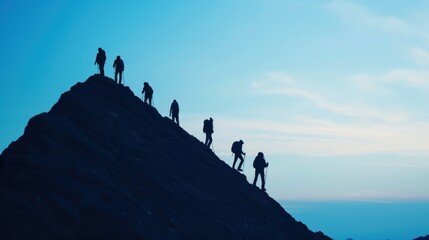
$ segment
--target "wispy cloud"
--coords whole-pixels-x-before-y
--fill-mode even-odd
[[[372,90],[379,89],[383,87],[382,85],[390,84],[395,83],[403,84],[407,86],[418,88],[429,88],[429,70],[411,69],[401,68],[396,69],[392,69],[381,73],[375,74],[360,74],[350,77],[351,81],[367,90]]]
[[[418,47],[413,47],[410,52],[411,52],[412,59],[417,63],[422,65],[429,66],[429,51],[426,50]]]
[[[412,114],[405,111],[389,111],[355,103],[351,98],[349,103],[331,101],[329,97],[300,86],[306,84],[287,74],[276,72],[270,72],[252,83],[253,89],[260,94],[264,94],[266,99],[272,96],[282,96],[296,98],[312,103],[312,106],[335,114],[328,117],[319,115],[312,116],[314,109],[308,109],[308,114],[297,116],[289,116],[287,121],[268,118],[251,119],[247,118],[234,118],[223,116],[216,116],[216,133],[218,142],[217,150],[227,155],[229,151],[230,143],[238,137],[253,140],[245,145],[251,149],[265,149],[274,154],[290,154],[322,156],[351,155],[381,153],[409,154],[418,153],[422,155],[429,155],[429,123],[424,121],[411,120]],[[384,81],[394,81],[405,78],[411,83],[422,83],[420,77],[407,72],[398,70],[383,74]],[[198,123],[188,118],[193,123],[188,126],[194,129],[198,134],[201,130]],[[375,77],[362,75],[358,77],[370,81]],[[340,121],[339,117],[350,117],[345,121]],[[413,76],[414,80],[410,80],[409,75]],[[282,112],[278,108],[275,112]]]
[[[333,1],[324,5],[325,9],[331,12],[350,24],[355,24],[367,27],[369,29],[374,29],[390,34],[405,35],[410,38],[411,37],[423,40],[427,43],[429,43],[429,34],[426,26],[421,26],[421,22],[426,22],[426,19],[420,19],[420,21],[404,19],[394,16],[384,15],[367,8],[366,6],[350,1]],[[416,54],[420,54],[425,53],[417,51]]]
[[[272,154],[292,154],[308,156],[328,156],[357,155],[379,153],[412,154],[417,152],[422,155],[429,155],[429,123],[422,123],[410,125],[404,124],[367,124],[345,123],[301,117],[288,122],[264,119],[233,118],[217,115],[215,125],[215,146],[220,155],[230,155],[229,146],[238,137],[245,140],[247,149],[266,151]],[[196,117],[187,118],[185,127],[198,136],[201,131],[199,122],[195,122]]]
[[[403,121],[409,118],[411,114],[403,111],[388,111],[374,108],[356,103],[344,104],[346,103],[335,102],[320,94],[312,92],[297,86],[299,81],[296,80],[292,77],[286,74],[276,73],[269,73],[261,80],[252,82],[252,87],[259,92],[268,95],[282,95],[294,97],[300,97],[309,101],[319,108],[324,109],[332,113],[350,117],[371,118],[387,122],[398,122]],[[396,72],[391,72],[388,77],[395,80],[395,76],[401,74]],[[367,78],[368,83],[372,78],[369,76],[360,75],[359,78]],[[416,77],[415,80],[419,80]]]
[[[328,3],[325,7],[332,12],[344,19],[359,24],[363,24],[386,32],[393,33],[406,33],[411,30],[408,24],[402,20],[396,17],[390,16],[384,16],[373,12],[363,6],[353,2],[335,1]]]
[[[403,169],[407,168],[414,169],[420,169],[425,168],[429,169],[429,162],[425,159],[421,159],[407,158],[407,161],[397,161],[399,160],[393,161],[384,161],[372,162],[365,165],[372,167],[389,168]],[[406,154],[402,156],[407,156],[407,154]],[[423,155],[425,154],[420,154]]]
[[[408,69],[396,69],[389,71],[382,76],[386,81],[391,82],[402,82],[412,85],[410,86],[421,87],[429,87],[429,71],[425,70],[423,71]]]

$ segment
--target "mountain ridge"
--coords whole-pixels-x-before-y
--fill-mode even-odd
[[[272,198],[247,182],[245,176],[232,169],[197,139],[166,117],[162,117],[155,108],[143,103],[128,87],[116,84],[110,78],[94,75],[83,83],[78,83],[62,95],[49,112],[37,115],[30,120],[22,136],[6,148],[0,156],[0,231],[11,239],[99,239],[220,239],[331,239],[322,233],[312,233],[304,224],[296,221]]]

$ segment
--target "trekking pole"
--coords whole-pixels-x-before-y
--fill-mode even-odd
[[[264,177],[265,185],[267,185],[267,180],[266,182],[267,178],[268,170],[268,165],[265,169],[265,173]]]
[[[245,167],[246,154],[244,154],[243,164],[242,169],[246,168]]]

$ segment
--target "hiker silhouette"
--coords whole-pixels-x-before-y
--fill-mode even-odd
[[[173,121],[174,122],[175,122],[179,125],[180,125],[179,122],[179,106],[177,101],[175,100],[173,100],[173,101],[170,108],[170,114],[169,114]]]
[[[253,163],[253,167],[255,168],[255,175],[253,183],[253,186],[256,186],[256,184],[259,174],[261,177],[261,182],[262,180],[261,189],[264,191],[266,191],[265,186],[265,177],[264,170],[267,166],[268,168],[268,164],[265,160],[264,155],[262,152],[259,152],[255,159]]]
[[[116,83],[118,83],[117,78],[119,74],[119,84],[122,84],[122,76],[124,69],[124,63],[120,56],[117,56],[117,57],[114,62],[113,67],[114,69],[115,67],[115,74],[114,78]]]
[[[144,82],[144,86],[142,92],[143,95],[144,93],[144,101],[146,104],[148,100],[149,101],[149,105],[152,106],[152,100],[153,92],[154,92],[151,86],[146,82]]]
[[[204,120],[203,131],[206,135],[205,145],[209,147],[210,149],[210,146],[212,143],[213,142],[212,135],[214,131],[213,128],[213,120],[210,116],[210,119],[208,119]]]
[[[106,59],[106,55],[105,51],[101,48],[98,48],[98,52],[96,56],[96,58],[94,64],[98,64],[100,73],[103,77],[104,75],[104,67]]]
[[[240,162],[237,169],[239,171],[243,171],[242,168],[241,168],[244,161],[243,155],[245,155],[247,154],[243,152],[242,149],[244,143],[243,140],[238,140],[240,141],[235,141],[232,145],[231,150],[234,154],[234,159],[232,168],[235,169],[235,165],[237,161],[237,159],[240,159]]]

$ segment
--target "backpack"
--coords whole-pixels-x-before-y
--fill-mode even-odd
[[[231,152],[233,153],[237,153],[239,149],[239,143],[240,142],[237,141],[233,142],[233,143],[231,147]]]
[[[174,101],[171,105],[171,112],[176,113],[180,112],[179,111],[179,107],[177,101]]]
[[[148,84],[148,87],[146,91],[148,95],[148,96],[152,96],[154,91],[153,90]]]
[[[119,59],[116,66],[117,66],[117,70],[119,71],[123,71],[124,69],[124,62],[120,59]]]
[[[94,61],[98,64],[104,64],[106,60],[106,57],[105,52],[106,51],[102,50],[98,52],[96,56],[96,61]]]
[[[206,133],[210,130],[209,129],[210,121],[207,119],[205,119],[203,123],[203,132]]]
[[[98,63],[105,63],[106,59],[106,54],[104,50],[102,50],[98,53],[100,53],[100,60],[99,58],[100,62]]]
[[[254,161],[253,163],[253,167],[256,169],[264,169],[266,164],[265,161],[266,160],[262,157],[259,157],[257,156]]]

